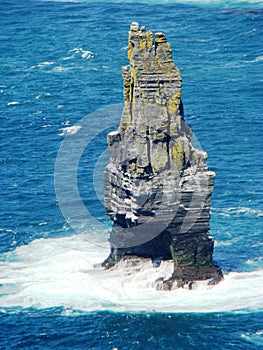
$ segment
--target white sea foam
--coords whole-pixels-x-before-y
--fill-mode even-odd
[[[93,52],[88,50],[84,50],[83,48],[75,48],[67,52],[71,55],[64,58],[62,59],[65,60],[70,60],[75,58],[75,56],[79,56],[84,59],[89,59],[94,57],[94,53]]]
[[[263,216],[263,211],[259,209],[252,208],[246,207],[230,207],[228,208],[212,208],[212,213],[215,213],[219,215],[226,216],[238,215],[253,216],[257,216],[259,217]]]
[[[39,99],[47,97],[51,97],[53,95],[50,93],[43,93],[38,95],[37,94],[36,99]]]
[[[52,61],[46,61],[39,64],[43,66],[46,65],[52,65],[56,63]]]
[[[41,239],[33,241],[28,245],[19,247],[14,251],[1,256],[0,269],[0,307],[7,307],[15,306],[44,308],[62,306],[69,310],[96,311],[94,310],[134,311],[186,312],[215,312],[253,310],[263,308],[262,292],[263,276],[263,270],[239,273],[233,272],[225,276],[225,280],[215,286],[209,288],[203,284],[196,290],[178,289],[170,292],[158,291],[152,286],[152,282],[158,273],[158,269],[150,264],[136,273],[131,275],[112,270],[105,270],[95,265],[102,262],[107,256],[109,251],[108,243],[93,244],[89,242],[88,235],[76,235],[76,236],[52,239]],[[162,268],[167,268],[164,264]]]
[[[17,105],[21,104],[17,101],[11,101],[13,102],[8,102],[7,105],[9,106]]]
[[[263,55],[256,57],[254,61],[256,62],[261,61],[263,61]]]
[[[41,128],[45,128],[53,126],[51,124],[47,124],[42,126],[41,127]]]
[[[63,128],[62,128],[60,133],[59,136],[64,136],[68,134],[76,134],[82,127],[79,125],[73,125],[75,126],[71,126]]]
[[[45,67],[48,66],[53,65],[56,63],[52,61],[44,61],[46,62],[42,62],[36,65],[30,67],[29,69],[33,69],[40,68],[40,69]]]

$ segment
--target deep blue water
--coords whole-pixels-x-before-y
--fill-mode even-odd
[[[214,258],[222,267],[225,274],[246,272],[251,280],[251,288],[257,288],[252,274],[262,272],[262,134],[263,60],[262,27],[263,7],[260,1],[248,2],[244,1],[178,2],[101,2],[85,1],[75,2],[28,0],[1,0],[0,5],[0,113],[1,137],[0,170],[1,174],[0,219],[0,349],[112,349],[116,347],[120,349],[256,349],[263,345],[262,315],[262,299],[255,299],[255,307],[228,312],[222,307],[211,313],[176,313],[174,309],[169,313],[125,313],[125,308],[117,308],[117,313],[102,311],[103,301],[99,300],[97,310],[90,313],[79,308],[73,294],[70,311],[62,299],[61,303],[48,300],[46,306],[38,302],[41,288],[35,276],[33,284],[31,274],[18,275],[31,264],[39,270],[49,256],[60,263],[70,263],[62,250],[56,253],[53,238],[58,238],[61,245],[66,244],[66,237],[71,237],[67,252],[74,248],[76,256],[84,254],[75,239],[76,232],[62,214],[56,198],[54,183],[55,164],[59,148],[67,132],[75,132],[73,126],[86,116],[91,133],[96,129],[95,138],[84,151],[78,166],[78,183],[81,199],[98,222],[78,226],[77,232],[92,240],[97,234],[107,241],[106,229],[110,225],[98,196],[102,188],[100,165],[93,176],[98,157],[106,150],[106,135],[108,128],[118,124],[119,113],[113,112],[107,125],[94,111],[122,102],[121,66],[127,64],[126,51],[128,25],[135,20],[153,30],[165,32],[173,50],[173,57],[183,76],[183,99],[187,123],[191,124],[197,138],[209,156],[209,165],[217,174],[212,206],[211,234],[216,240]],[[27,293],[27,286],[36,288],[36,295]],[[74,211],[74,202],[67,205]],[[41,244],[45,238],[44,254]],[[42,274],[49,275],[48,267]],[[248,297],[243,289],[242,298]],[[101,225],[105,227],[105,232],[100,230]]]

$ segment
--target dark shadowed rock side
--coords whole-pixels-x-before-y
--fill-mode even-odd
[[[164,34],[159,32],[154,34],[143,27],[139,30],[138,23],[132,23],[129,31],[128,50],[129,67],[122,67],[124,87],[124,108],[118,130],[108,134],[108,146],[110,154],[110,161],[105,170],[104,180],[105,192],[105,207],[114,224],[110,238],[111,253],[103,264],[106,268],[133,266],[136,274],[136,266],[150,258],[157,270],[165,260],[173,264],[172,273],[161,275],[156,282],[159,289],[171,289],[182,286],[192,288],[194,282],[207,280],[207,284],[217,284],[223,277],[220,267],[213,265],[213,241],[209,235],[210,204],[214,183],[215,173],[207,168],[207,156],[205,152],[194,147],[192,143],[193,134],[190,126],[185,123],[181,91],[182,79],[179,71],[173,62],[171,49]]]

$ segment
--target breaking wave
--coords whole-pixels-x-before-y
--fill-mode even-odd
[[[60,136],[64,136],[70,134],[72,135],[77,133],[81,128],[81,126],[75,125],[73,126],[69,126],[61,129],[61,131],[59,135]]]
[[[108,231],[95,233],[104,237],[104,242],[100,241],[96,244],[89,242],[90,231],[85,234],[68,237],[36,240],[27,245],[19,247],[14,251],[0,255],[0,307],[26,307],[45,308],[62,306],[67,310],[96,311],[101,310],[124,311],[190,312],[242,312],[262,310],[263,304],[261,287],[263,283],[263,269],[250,272],[232,272],[226,275],[224,281],[213,287],[202,284],[195,290],[178,289],[170,292],[158,291],[152,286],[158,272],[158,267],[154,267],[150,263],[139,271],[130,275],[121,271],[111,270],[105,271],[98,265],[107,257],[109,250],[107,241]],[[166,268],[164,263],[160,268]]]
[[[70,60],[75,58],[75,56],[79,56],[83,59],[89,59],[94,57],[94,53],[93,52],[88,50],[84,50],[83,48],[75,48],[67,52],[71,55],[64,58],[62,59],[65,60]]]

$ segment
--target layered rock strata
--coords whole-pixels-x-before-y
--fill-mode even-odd
[[[164,34],[160,32],[154,34],[143,27],[139,28],[138,23],[131,23],[128,40],[128,52],[129,66],[122,68],[124,88],[124,107],[118,131],[110,132],[107,139],[110,156],[110,161],[105,170],[104,180],[105,194],[105,206],[107,213],[114,223],[110,239],[111,253],[103,265],[109,268],[123,259],[151,259],[156,266],[164,260],[170,260],[173,265],[173,272],[169,279],[163,280],[164,288],[187,284],[200,280],[207,280],[212,284],[219,282],[223,276],[220,268],[212,263],[213,241],[209,235],[210,203],[214,185],[215,173],[208,169],[206,162],[207,158],[206,152],[195,148],[192,143],[192,131],[190,126],[185,123],[181,91],[182,79],[179,71],[173,62],[171,48]]]

